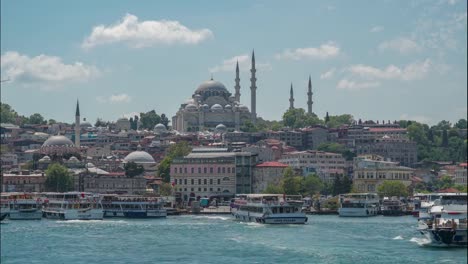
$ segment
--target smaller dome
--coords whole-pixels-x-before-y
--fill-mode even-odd
[[[203,109],[209,109],[209,105],[208,104],[204,104],[202,105]]]
[[[87,163],[86,166],[86,168],[95,168],[95,165],[92,163]]]
[[[239,108],[240,111],[243,112],[248,112],[249,111],[248,107],[244,105],[240,105]]]
[[[127,118],[123,117],[121,118],[120,118],[116,121],[118,122],[122,122],[123,121],[127,122],[130,120]]]
[[[186,104],[188,105],[189,104],[194,104],[195,102],[193,98],[190,98],[188,99],[183,103]]]
[[[215,104],[211,106],[211,110],[216,111],[222,111],[223,109],[223,107],[219,104]]]
[[[155,161],[153,157],[148,153],[144,151],[133,151],[125,157],[123,161],[124,163],[133,162],[138,164],[151,163],[151,164],[155,163]]]
[[[155,133],[161,133],[166,132],[167,129],[166,128],[163,124],[159,123],[160,124],[155,125],[154,129],[153,129]]]
[[[217,132],[225,132],[227,130],[226,126],[222,124],[218,124],[215,129],[216,129]]]
[[[47,139],[43,144],[42,147],[74,147],[74,145],[72,141],[68,138],[64,136],[60,135],[56,135],[58,136],[52,136]]]
[[[197,110],[197,106],[193,104],[188,104],[185,108],[185,110],[190,111],[195,111]]]
[[[232,109],[232,106],[228,104],[226,106],[225,104],[225,109]]]
[[[79,162],[79,160],[74,156],[70,157],[71,158],[67,161],[72,162]]]
[[[80,123],[80,127],[83,128],[87,128],[92,127],[92,124],[88,122],[82,122],[84,123]]]
[[[42,157],[44,158],[39,159],[39,162],[47,162],[51,161],[51,158],[50,157],[46,155],[47,156]]]

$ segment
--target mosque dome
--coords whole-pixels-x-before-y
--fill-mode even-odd
[[[51,160],[51,158],[50,157],[46,155],[47,156],[42,157],[44,158],[39,159],[40,164],[42,162],[50,162]]]
[[[88,122],[82,122],[84,123],[80,123],[80,127],[83,128],[87,128],[92,127],[92,124]]]
[[[80,161],[75,157],[75,156],[71,156],[69,160],[67,161],[71,162],[75,163]]]
[[[123,163],[133,162],[139,164],[154,164],[155,162],[154,158],[148,153],[144,151],[133,151],[124,158]]]
[[[72,141],[66,137],[62,135],[58,135],[56,136],[52,136],[47,139],[43,144],[42,147],[74,147],[74,145]]]
[[[227,130],[226,126],[222,124],[218,124],[215,129],[217,132],[225,132]]]
[[[204,109],[209,109],[209,105],[207,104],[203,104],[202,107]]]
[[[195,111],[197,110],[197,106],[193,104],[188,104],[185,108],[185,110],[190,111]]]
[[[206,81],[199,85],[195,92],[197,94],[203,93],[209,91],[215,91],[224,93],[228,94],[229,93],[225,86],[220,82],[216,81],[215,81],[211,79],[211,80]]]
[[[193,98],[190,98],[188,99],[183,103],[187,105],[191,104],[195,104],[195,102]]]
[[[166,128],[163,124],[159,123],[160,124],[155,125],[154,130],[155,133],[162,133],[166,132],[167,129]]]
[[[229,110],[232,109],[232,106],[228,104],[226,106],[225,104],[225,109]]]
[[[248,107],[244,105],[240,105],[239,108],[240,111],[243,112],[248,112],[249,111]]]
[[[216,111],[222,111],[223,109],[223,107],[219,104],[214,104],[213,106],[212,104],[211,110]]]

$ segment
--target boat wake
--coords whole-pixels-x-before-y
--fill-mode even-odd
[[[393,240],[403,240],[403,237],[399,235],[399,236],[394,237]]]
[[[196,216],[195,218],[199,219],[203,218],[204,219],[222,220],[224,221],[227,220],[231,219],[230,217],[214,216]]]
[[[424,246],[429,244],[432,242],[429,239],[425,238],[420,238],[414,237],[409,240],[411,242],[417,243],[420,246]]]

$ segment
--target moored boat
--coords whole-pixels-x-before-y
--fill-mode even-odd
[[[35,198],[32,194],[26,193],[21,193],[16,192],[12,193],[3,193],[2,196],[8,200],[9,212],[9,218],[12,220],[38,220],[42,219],[42,214],[41,210],[42,204],[41,200],[39,198]]]
[[[108,194],[104,195],[101,195],[100,202],[102,206],[104,213],[104,217],[116,217],[139,218],[162,218],[167,216],[167,211],[163,208],[164,202],[159,198],[154,197],[134,196],[121,196],[114,194]]]
[[[3,221],[9,214],[9,202],[6,196],[5,198],[3,194],[2,193],[0,200],[0,221]]]
[[[238,195],[233,204],[231,212],[236,219],[241,221],[254,222],[266,224],[305,224],[308,219],[305,213],[301,211],[303,203],[302,198],[298,199],[284,195],[276,194],[245,194],[243,195]]]
[[[71,220],[103,220],[103,211],[101,206],[96,197],[93,197],[90,193],[70,192],[65,193],[45,193],[42,212],[44,217],[52,219]]]
[[[344,217],[364,217],[375,216],[378,214],[380,205],[378,195],[375,193],[349,193],[340,196],[340,201],[339,216]]]
[[[384,198],[382,205],[381,212],[383,216],[400,216],[404,215],[405,207],[405,206],[397,197],[394,197],[390,198]]]

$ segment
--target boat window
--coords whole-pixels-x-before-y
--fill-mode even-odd
[[[279,213],[283,213],[283,209],[284,211],[283,207],[280,207],[279,209]]]

